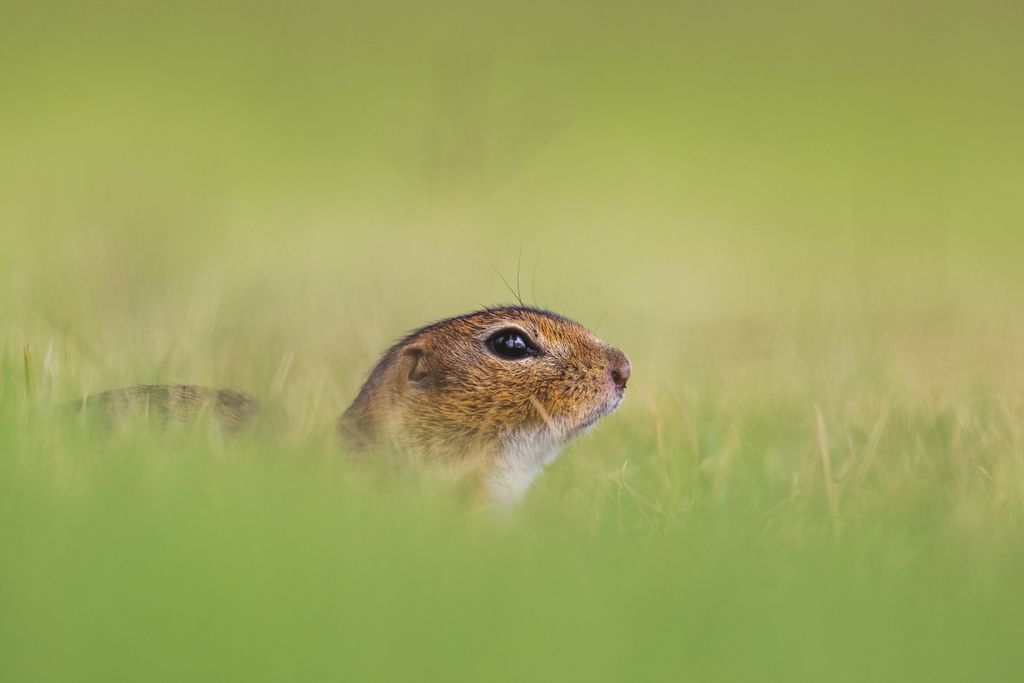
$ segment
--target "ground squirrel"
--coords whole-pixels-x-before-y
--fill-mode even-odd
[[[337,431],[352,453],[386,449],[414,462],[434,462],[457,465],[493,500],[508,502],[520,500],[534,479],[568,441],[620,406],[631,371],[629,359],[619,350],[604,343],[583,326],[551,312],[520,306],[491,308],[436,322],[411,333],[388,349],[374,367],[352,404],[338,419]],[[159,423],[186,423],[208,413],[227,431],[235,431],[251,422],[258,411],[258,403],[247,394],[230,390],[178,385],[130,387],[88,397],[76,404],[111,425],[140,414]]]

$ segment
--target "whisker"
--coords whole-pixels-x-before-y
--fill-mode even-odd
[[[521,298],[511,286],[504,276],[501,273],[493,263],[491,265],[492,268],[499,277],[505,286],[512,295],[519,303],[520,306],[525,306]]]

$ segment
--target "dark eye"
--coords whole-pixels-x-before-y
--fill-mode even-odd
[[[526,335],[517,329],[507,329],[496,332],[487,341],[487,346],[494,354],[503,359],[514,360],[523,358],[538,353],[538,349]]]

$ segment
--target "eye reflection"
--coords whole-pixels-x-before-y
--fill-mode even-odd
[[[540,351],[524,333],[516,329],[506,329],[495,333],[487,341],[488,348],[498,357],[508,360],[516,360],[536,354]]]

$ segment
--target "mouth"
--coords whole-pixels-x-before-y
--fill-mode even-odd
[[[567,441],[592,428],[599,420],[615,411],[622,403],[624,396],[624,392],[619,391],[612,396],[601,406],[579,424],[567,432],[563,438]]]

